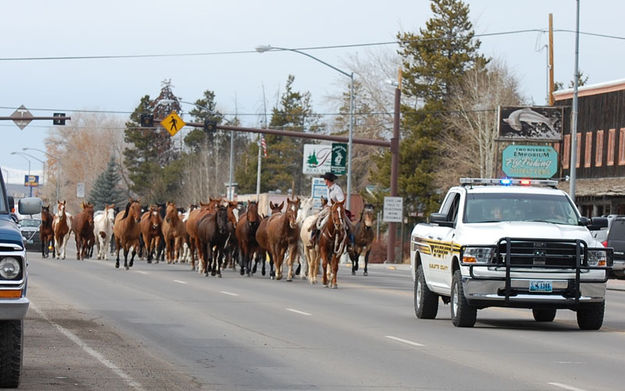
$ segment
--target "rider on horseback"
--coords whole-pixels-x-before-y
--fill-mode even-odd
[[[312,231],[311,236],[311,242],[315,244],[318,239],[319,233],[327,222],[329,216],[329,212],[332,205],[337,202],[341,202],[345,200],[345,197],[342,189],[336,182],[337,176],[329,171],[320,176],[325,180],[325,184],[327,187],[327,203],[320,211],[317,218],[309,229]],[[348,223],[347,225],[348,236],[350,239],[350,244],[353,243],[353,236],[350,231]]]

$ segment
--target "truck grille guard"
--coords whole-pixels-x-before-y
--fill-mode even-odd
[[[511,282],[511,272],[513,268],[522,269],[522,273],[544,273],[549,271],[548,269],[564,271],[575,271],[575,279],[568,279],[568,292],[575,300],[575,305],[579,304],[581,293],[580,285],[582,271],[599,270],[610,271],[613,261],[613,248],[589,248],[584,240],[531,238],[513,238],[507,237],[499,240],[496,246],[488,245],[462,246],[460,252],[461,266],[468,266],[471,278],[477,280],[488,280],[505,281],[505,287],[502,293],[505,297],[505,302],[510,303],[510,297],[518,294],[518,289],[513,288]],[[495,254],[488,263],[462,263],[465,247],[472,247],[495,248]],[[606,252],[606,266],[588,266],[588,250],[601,250]],[[474,274],[474,267],[496,268],[498,271],[505,267],[505,276],[478,276]],[[605,283],[608,279],[608,273],[605,273],[603,279],[584,279],[584,283]]]

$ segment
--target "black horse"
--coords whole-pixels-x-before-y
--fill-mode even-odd
[[[363,209],[359,221],[352,227],[352,233],[354,237],[353,245],[348,246],[348,252],[352,265],[352,275],[354,275],[358,269],[359,258],[361,254],[364,254],[365,259],[365,263],[363,275],[368,276],[368,259],[371,249],[371,245],[373,241],[374,237],[373,227],[375,219],[374,205],[366,204]]]
[[[224,254],[224,246],[226,245],[230,235],[228,228],[228,218],[226,206],[218,206],[216,212],[205,215],[197,224],[197,230],[200,243],[199,244],[204,257],[203,263],[200,267],[200,272],[207,276],[210,269],[212,276],[218,275],[221,278],[221,260]]]
[[[248,204],[247,211],[241,215],[236,227],[236,231],[235,231],[240,251],[240,274],[243,275],[247,272],[248,277],[255,272],[260,256],[259,246],[256,240],[256,232],[260,223],[261,219],[260,215],[258,213],[258,206],[256,202],[253,201]],[[252,267],[252,259],[256,257],[256,261]],[[265,263],[263,261],[263,276],[264,274],[264,267]]]

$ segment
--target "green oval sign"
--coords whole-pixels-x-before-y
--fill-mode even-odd
[[[557,173],[557,153],[553,147],[548,146],[510,145],[504,149],[502,159],[502,170],[508,177],[515,178],[550,178]]]

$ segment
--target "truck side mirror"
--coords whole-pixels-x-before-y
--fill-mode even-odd
[[[446,214],[440,213],[432,213],[430,216],[430,222],[433,223],[437,224],[440,226],[453,227],[453,221],[449,221]]]
[[[602,228],[607,228],[608,226],[608,221],[607,217],[594,217],[590,219],[588,219],[584,217],[584,219],[588,220],[588,223],[583,225],[586,225],[589,230],[599,230]],[[580,218],[580,222],[581,224],[581,220]]]

